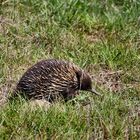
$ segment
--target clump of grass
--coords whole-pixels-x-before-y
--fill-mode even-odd
[[[46,111],[38,107],[34,108],[31,110],[29,106],[24,107],[25,101],[21,99],[21,100],[14,101],[10,103],[1,111],[0,120],[1,118],[1,129],[0,134],[1,138],[5,139],[12,138],[10,139],[28,138],[32,139],[33,138],[39,138],[46,139],[44,138],[63,139],[67,139],[68,137],[71,139],[75,138],[76,139],[89,139],[90,137],[97,138],[108,138],[112,139],[119,138],[125,138],[125,131],[126,127],[136,127],[134,121],[138,122],[137,112],[131,114],[131,107],[135,104],[132,102],[124,102],[121,95],[112,95],[110,94],[102,99],[92,98],[92,96],[83,96],[83,98],[88,98],[91,104],[84,106],[79,102],[75,102],[75,105],[71,105],[71,103],[63,104],[65,103],[58,103],[54,104]],[[137,137],[137,131],[131,131],[131,138]],[[129,118],[131,118],[131,124],[126,124]]]
[[[23,107],[26,101],[22,100],[7,104],[4,108],[0,110],[0,139],[7,139],[69,139],[89,139],[93,138],[106,139],[139,139],[139,103],[139,94],[140,90],[139,85],[140,78],[139,45],[139,29],[140,23],[139,19],[140,3],[137,1],[130,2],[129,0],[121,1],[116,1],[114,0],[101,2],[96,0],[92,1],[85,1],[75,0],[68,1],[60,0],[56,1],[52,0],[44,1],[46,0],[23,0],[25,1],[18,0],[10,1],[2,1],[0,5],[0,100],[3,95],[7,96],[8,92],[12,92],[14,86],[23,73],[33,64],[41,59],[54,58],[64,59],[72,61],[88,71],[89,71],[92,76],[98,78],[93,79],[94,83],[100,90],[104,97],[93,97],[85,92],[81,93],[80,97],[83,100],[89,99],[91,105],[83,106],[80,101],[76,101],[74,105],[62,103],[55,104],[47,110],[47,112],[39,108],[34,110],[28,110],[24,112]],[[122,85],[123,89],[124,90],[108,91],[111,82]],[[116,72],[120,71],[122,72],[117,81],[115,77],[107,76],[112,72]],[[100,76],[104,71],[107,74]],[[100,85],[97,84],[99,79]]]

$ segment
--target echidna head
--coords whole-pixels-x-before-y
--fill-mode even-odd
[[[77,74],[77,77],[79,81],[79,88],[80,90],[84,90],[89,91],[97,95],[100,95],[96,90],[92,88],[92,82],[91,78],[88,74],[81,70],[81,72],[80,70]]]

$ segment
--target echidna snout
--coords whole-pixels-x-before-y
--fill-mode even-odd
[[[92,86],[92,82],[91,78],[88,74],[83,71],[79,71],[77,74],[80,79],[80,90],[83,90],[91,92],[97,95],[102,95],[96,91]]]

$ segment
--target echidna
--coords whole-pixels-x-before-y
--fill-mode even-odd
[[[84,90],[89,91],[93,93],[98,94],[93,88],[92,90],[92,82],[90,76],[83,70],[74,64],[70,62],[61,60],[53,59],[49,59],[47,60],[43,60],[37,63],[27,70],[23,76],[22,76],[17,85],[16,90],[16,94],[24,94],[24,96],[28,99],[45,99],[49,101],[53,101],[59,97],[63,97],[66,101],[67,100],[71,99],[77,95],[79,90]]]

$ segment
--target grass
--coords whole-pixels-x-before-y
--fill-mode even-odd
[[[140,1],[132,1],[127,0],[119,1],[111,0],[107,1],[87,0],[83,1],[77,0],[71,0],[67,1],[61,0],[23,0],[2,0],[0,4],[0,90],[0,101],[2,102],[4,96],[11,92],[17,81],[30,66],[41,59],[56,58],[68,60],[72,61],[89,72],[93,77],[93,82],[103,95],[103,97],[98,97],[90,95],[85,92],[81,92],[81,96],[77,97],[83,100],[89,99],[91,105],[83,106],[78,99],[74,105],[62,103],[55,103],[47,112],[38,108],[34,110],[25,110],[21,107],[25,104],[24,100],[17,101],[8,104],[0,110],[0,138],[3,139],[84,139],[139,139],[140,125],[139,112],[140,114],[140,53],[140,40],[139,36],[140,32],[140,16],[139,18],[140,5]]]

